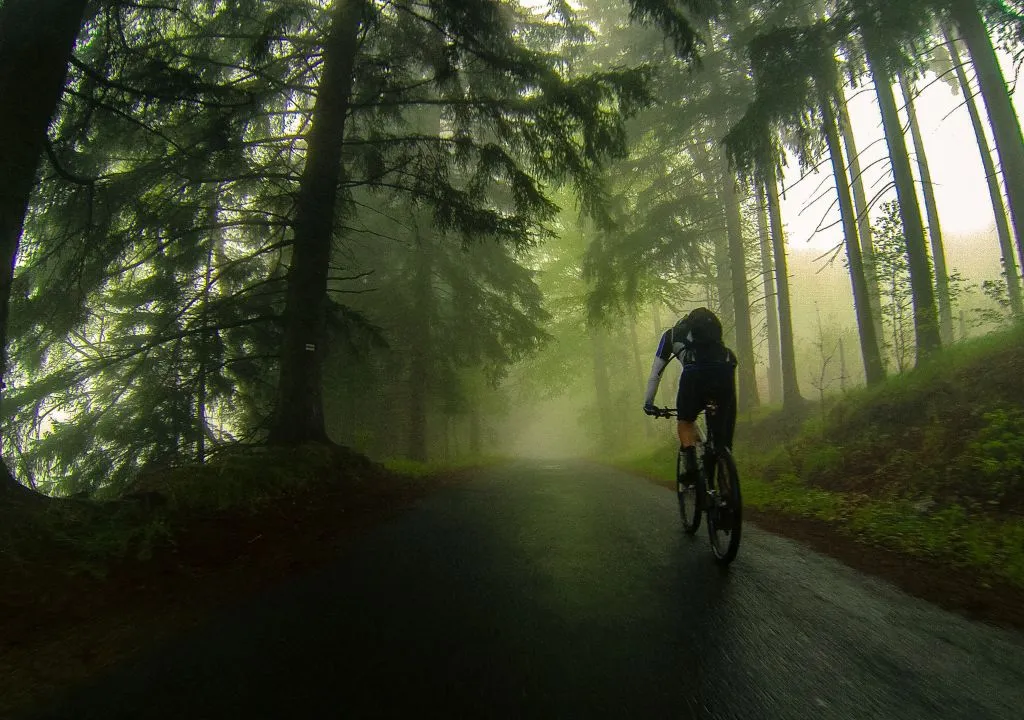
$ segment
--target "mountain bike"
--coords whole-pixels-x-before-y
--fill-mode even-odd
[[[680,515],[685,533],[692,535],[699,529],[702,513],[706,514],[711,548],[716,561],[723,565],[731,562],[737,556],[742,532],[742,504],[739,476],[729,448],[716,446],[712,430],[717,407],[712,401],[696,419],[697,435],[696,453],[699,472],[695,483],[688,483],[685,474],[685,457],[681,449],[676,456],[676,489]],[[669,418],[677,416],[676,408],[656,408],[654,417]]]

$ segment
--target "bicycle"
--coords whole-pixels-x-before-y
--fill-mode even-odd
[[[714,442],[713,423],[707,420],[708,415],[713,419],[717,408],[714,403],[709,403],[697,418],[697,438],[696,453],[699,473],[695,484],[685,484],[685,458],[681,449],[677,454],[676,469],[676,491],[683,528],[687,534],[694,535],[700,527],[702,511],[706,515],[711,548],[716,561],[724,566],[734,560],[738,552],[742,531],[742,502],[738,472],[729,447],[717,448]],[[669,418],[677,416],[677,408],[655,408],[654,417]]]

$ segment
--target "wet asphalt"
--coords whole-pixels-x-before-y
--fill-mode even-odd
[[[470,483],[440,492],[349,546],[333,565],[252,598],[165,646],[135,658],[91,686],[74,690],[42,718],[125,719],[451,717],[548,718],[922,718],[1024,719],[1024,636],[963,620],[784,539],[748,528],[737,561],[724,573],[712,562],[704,529],[693,539],[682,534],[672,492],[610,469],[579,462],[521,463],[478,473]]]

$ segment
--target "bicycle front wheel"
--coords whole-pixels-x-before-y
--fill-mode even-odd
[[[676,478],[676,486],[679,511],[684,530],[687,534],[692,535],[696,533],[700,526],[701,518],[701,507],[698,501],[704,497],[703,483],[698,480],[696,484],[688,482],[685,471],[685,457],[680,451],[677,455]]]
[[[728,451],[719,451],[715,464],[715,489],[711,496],[711,506],[708,511],[708,527],[711,547],[716,560],[721,564],[727,564],[734,560],[739,548],[742,531],[742,503],[739,478],[733,458]]]

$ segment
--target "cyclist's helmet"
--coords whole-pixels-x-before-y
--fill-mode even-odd
[[[705,307],[698,307],[689,313],[676,324],[675,332],[683,332],[683,336],[692,335],[692,343],[696,345],[722,344],[723,331],[721,322],[714,312]]]

